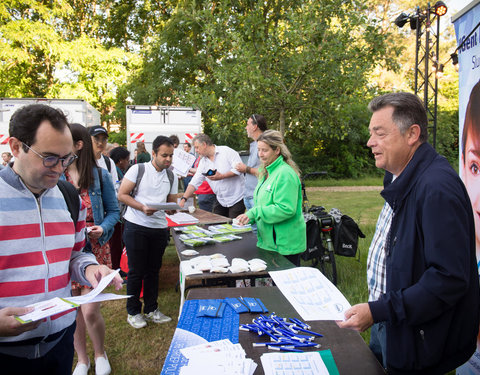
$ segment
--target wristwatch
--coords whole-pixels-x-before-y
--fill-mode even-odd
[[[180,200],[184,200],[187,201],[188,199],[184,196],[182,196]]]

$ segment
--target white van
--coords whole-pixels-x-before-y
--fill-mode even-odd
[[[134,105],[128,105],[126,108],[126,118],[127,148],[133,157],[137,142],[144,142],[148,153],[151,153],[153,140],[159,135],[168,136],[175,135],[179,137],[180,145],[187,142],[191,144],[192,138],[197,134],[202,133],[202,126],[201,111],[188,107],[158,106]]]
[[[3,152],[10,151],[10,148],[8,144],[9,134],[9,122],[11,117],[16,110],[26,105],[35,104],[44,104],[62,110],[70,123],[79,123],[86,126],[100,125],[100,113],[90,104],[84,100],[78,99],[53,99],[31,98],[0,98],[0,154]]]

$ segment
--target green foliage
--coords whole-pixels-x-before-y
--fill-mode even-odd
[[[121,130],[118,132],[109,132],[108,139],[109,143],[117,143],[121,146],[126,146],[126,132],[125,130]]]
[[[369,95],[367,84],[368,74],[373,68],[372,61],[380,61],[385,55],[386,47],[378,26],[362,14],[363,4],[354,0],[312,1],[308,0],[271,2],[257,1],[201,1],[185,0],[178,3],[177,7],[160,27],[158,36],[146,53],[140,73],[131,79],[125,97],[131,97],[136,104],[188,105],[202,110],[205,129],[217,143],[226,144],[237,149],[245,149],[247,145],[244,129],[246,118],[252,113],[263,113],[269,121],[269,127],[280,130],[294,149],[298,149],[294,154],[308,165],[316,158],[314,142],[306,144],[305,139],[324,143],[329,157],[337,157],[339,151],[351,152],[348,166],[331,165],[327,167],[338,175],[353,176],[366,169],[368,158],[362,142],[366,142],[363,128],[368,122],[358,121],[357,110]],[[353,158],[353,150],[361,153]]]
[[[123,51],[117,48],[106,48],[98,39],[88,36],[85,28],[80,27],[81,22],[87,22],[89,18],[83,13],[61,1],[42,2],[34,1],[19,1],[11,0],[0,4],[0,36],[4,43],[0,51],[0,97],[27,97],[76,98],[87,100],[101,112],[102,121],[109,123],[114,120],[113,112],[118,88],[126,82],[126,78],[138,66],[138,56]],[[87,17],[81,21],[78,16]]]

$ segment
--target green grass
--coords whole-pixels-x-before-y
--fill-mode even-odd
[[[179,293],[175,292],[175,286],[178,279],[178,268],[179,264],[174,247],[170,245],[166,251],[160,275],[159,290],[159,307],[164,313],[173,318],[172,322],[158,325],[150,324],[144,329],[135,330],[126,323],[126,316],[125,301],[113,301],[102,304],[102,312],[105,319],[107,332],[105,345],[112,367],[112,373],[118,375],[135,374],[148,375],[159,374],[163,365],[177,322],[180,297]],[[367,301],[366,270],[366,261],[369,245],[374,232],[377,217],[383,204],[383,200],[377,191],[355,192],[337,192],[309,191],[308,196],[311,204],[322,205],[329,210],[334,207],[339,209],[356,220],[367,238],[359,240],[360,262],[353,258],[336,257],[338,276],[338,287],[352,305],[358,303]],[[368,341],[369,333],[365,332],[362,336]],[[93,353],[90,343],[89,344],[89,353]],[[93,366],[89,374],[95,374]],[[360,185],[367,185],[365,179]],[[121,293],[126,293],[125,286]],[[115,292],[109,287],[108,292]],[[378,179],[376,185],[382,183]],[[356,185],[358,180],[351,182]]]
[[[313,191],[308,193],[308,197],[311,204],[321,205],[325,207],[328,211],[332,208],[338,208],[342,213],[352,217],[359,225],[366,238],[364,239],[359,239],[360,260],[338,256],[335,258],[337,267],[337,286],[347,299],[352,305],[368,301],[368,293],[366,279],[366,264],[369,246],[375,230],[376,221],[384,202],[378,191],[354,192],[335,192]],[[369,330],[361,334],[367,343],[369,340]]]
[[[383,176],[369,176],[356,179],[330,179],[327,177],[321,177],[314,179],[310,179],[310,178],[305,181],[307,187],[318,187],[341,186],[383,186]]]

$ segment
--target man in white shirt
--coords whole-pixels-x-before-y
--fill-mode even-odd
[[[193,144],[196,151],[201,158],[197,170],[180,201],[180,206],[183,207],[187,199],[192,196],[199,186],[206,180],[207,180],[213,191],[216,195],[216,200],[213,207],[213,213],[219,214],[231,218],[235,218],[246,210],[243,200],[244,190],[244,179],[241,173],[236,169],[236,165],[242,162],[239,154],[234,150],[226,146],[215,146],[207,134],[199,134],[193,138]]]
[[[108,171],[112,178],[113,185],[116,186],[116,182],[118,181],[118,174],[113,160],[107,156],[103,155],[107,145],[108,133],[106,129],[99,125],[96,125],[88,128],[92,141],[93,150],[97,164],[100,167]]]
[[[161,313],[158,307],[158,280],[163,255],[168,242],[168,230],[165,212],[149,206],[169,202],[176,202],[176,196],[178,189],[178,177],[168,168],[171,166],[174,149],[173,144],[169,138],[159,135],[152,143],[152,158],[150,162],[134,165],[126,172],[118,192],[118,199],[128,206],[124,216],[125,221],[123,238],[126,246],[129,268],[127,282],[127,294],[133,296],[127,300],[128,323],[135,328],[141,328],[146,326],[146,320],[156,323],[168,322],[172,319]],[[139,182],[135,196],[130,195],[136,186],[139,166],[144,167],[144,174]],[[139,298],[143,283],[143,293],[144,307],[142,315],[142,303]]]

